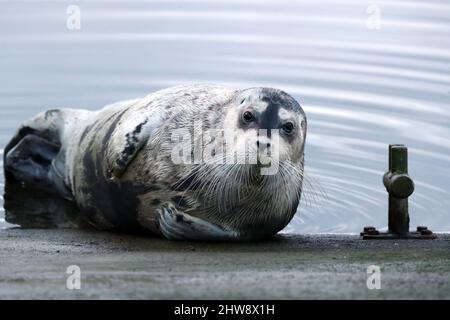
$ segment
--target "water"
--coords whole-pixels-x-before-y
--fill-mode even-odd
[[[428,225],[433,230],[450,231],[450,1],[444,1],[263,1],[31,1],[0,1],[0,145],[4,146],[20,122],[47,108],[64,107],[82,107],[93,110],[111,102],[139,97],[159,89],[178,84],[197,83],[215,83],[238,87],[269,86],[283,89],[298,99],[306,111],[309,122],[306,155],[306,169],[311,180],[322,187],[327,196],[314,200],[314,191],[309,189],[296,217],[286,230],[298,232],[359,232],[364,225],[387,226],[387,196],[381,181],[382,174],[387,168],[387,144],[404,142],[409,148],[409,168],[417,189],[410,198],[411,225]],[[81,10],[81,30],[70,30],[66,27],[67,7],[75,3]],[[376,20],[376,11],[380,13],[380,20]],[[1,219],[0,226],[7,225]]]

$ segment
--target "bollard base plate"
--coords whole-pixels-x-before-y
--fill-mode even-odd
[[[391,240],[406,239],[429,240],[437,239],[437,235],[430,230],[426,227],[417,227],[417,231],[412,231],[405,235],[399,235],[394,233],[388,232],[379,232],[376,228],[372,227],[365,227],[363,231],[360,234],[363,240]]]

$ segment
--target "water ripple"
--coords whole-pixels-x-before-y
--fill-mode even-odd
[[[65,5],[72,1],[1,1],[2,7],[0,14],[0,70],[0,128],[0,142],[4,146],[21,121],[49,107],[85,107],[93,110],[111,102],[137,97],[167,86],[190,83],[217,83],[238,87],[266,86],[282,88],[300,101],[308,116],[308,132],[306,154],[306,170],[312,185],[306,186],[299,212],[285,232],[357,232],[367,223],[385,228],[387,221],[387,194],[381,181],[382,174],[387,170],[387,144],[404,142],[409,148],[409,169],[417,187],[410,201],[411,225],[424,224],[433,229],[449,230],[450,181],[450,4],[442,2],[375,1],[382,13],[381,30],[369,30],[366,26],[368,4],[355,0],[346,0],[337,5],[331,0],[308,1],[210,0],[181,1],[177,0],[139,1],[79,1],[83,14],[82,29],[74,32],[67,31]]]

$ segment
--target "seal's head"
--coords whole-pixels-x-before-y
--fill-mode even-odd
[[[274,234],[286,226],[297,210],[302,189],[304,150],[306,134],[306,116],[298,102],[288,94],[280,90],[269,88],[252,88],[237,92],[227,105],[220,107],[223,113],[222,124],[224,130],[234,132],[233,140],[225,139],[225,151],[217,157],[220,161],[212,162],[199,166],[195,174],[201,186],[199,194],[202,203],[206,203],[207,213],[206,217],[211,221],[231,230],[238,232],[242,237],[257,238]],[[216,138],[211,144],[219,145],[223,142]],[[230,154],[235,155],[235,161],[228,162]]]
[[[290,161],[295,163],[302,162],[306,135],[306,116],[300,104],[288,94],[278,89],[266,88],[250,88],[242,91],[237,95],[228,109],[224,126],[236,130],[236,138],[232,147],[237,154],[246,156],[246,163],[252,164],[252,159],[256,159],[258,166],[266,166],[276,164],[280,161]]]

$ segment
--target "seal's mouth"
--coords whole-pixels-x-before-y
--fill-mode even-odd
[[[265,168],[270,167],[273,163],[272,158],[271,160],[269,156],[261,159],[258,155],[256,166],[259,168]]]
[[[256,166],[259,170],[259,174],[263,176],[271,175],[275,175],[278,173],[279,169],[279,157],[278,157],[270,152],[258,152],[256,157],[257,161],[256,162]]]

